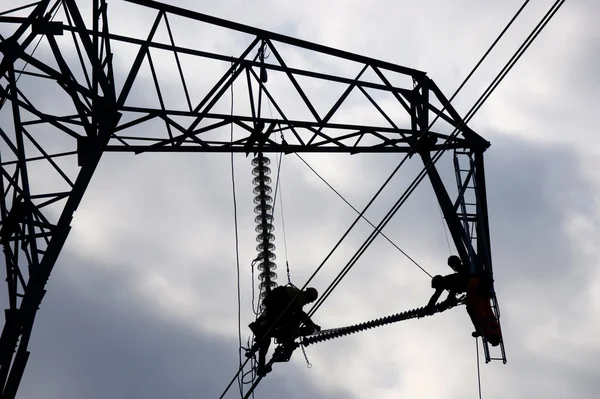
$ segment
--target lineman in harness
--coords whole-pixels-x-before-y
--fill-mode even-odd
[[[304,292],[291,285],[289,286],[280,286],[271,291],[264,299],[264,311],[258,319],[249,325],[255,336],[255,343],[250,353],[254,352],[257,346],[259,351],[257,374],[262,377],[271,370],[270,365],[265,365],[265,360],[272,338],[276,338],[279,343],[291,343],[296,337],[309,335],[322,329],[313,322],[303,310],[303,306],[316,300],[318,296],[317,289],[309,287]],[[305,324],[299,328],[302,323]]]
[[[466,293],[466,305],[467,311],[475,328],[475,332],[471,333],[473,337],[481,336],[487,340],[492,346],[498,346],[502,338],[502,336],[499,324],[490,306],[490,296],[489,292],[491,283],[487,277],[470,273],[458,256],[453,255],[448,258],[448,265],[456,272],[446,276],[436,275],[432,280],[432,287],[436,290],[425,309],[427,314],[433,314],[435,304],[442,294],[444,290],[450,290],[447,299],[442,303],[448,306],[456,304],[456,295],[462,293]]]

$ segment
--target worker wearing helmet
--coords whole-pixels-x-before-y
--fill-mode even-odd
[[[456,302],[456,295],[460,293],[465,293],[470,274],[463,264],[458,256],[453,255],[448,258],[447,264],[453,269],[455,273],[445,276],[437,275],[432,278],[432,286],[436,291],[432,296],[426,308],[429,314],[433,312],[433,308],[445,289],[449,291],[448,297],[443,303],[447,305],[454,305]]]
[[[448,297],[442,304],[448,307],[456,304],[456,296],[461,293],[466,293],[466,305],[467,311],[475,328],[474,337],[479,336],[483,336],[492,346],[496,346],[500,343],[502,336],[499,324],[490,306],[490,289],[491,284],[486,276],[476,275],[472,274],[462,262],[458,256],[453,255],[448,258],[448,265],[453,269],[455,273],[445,276],[436,275],[432,280],[432,287],[436,290],[426,307],[426,313],[433,314],[435,304],[445,289],[449,291]]]
[[[292,342],[296,337],[309,335],[316,331],[320,331],[320,326],[316,325],[303,310],[303,306],[316,300],[319,292],[314,288],[310,287],[303,291],[293,286],[288,286],[280,286],[271,291],[263,300],[264,308],[263,314],[254,322],[249,325],[255,336],[255,347],[258,346],[259,354],[257,374],[263,376],[270,371],[265,364],[266,355],[272,338],[276,338],[280,342]]]

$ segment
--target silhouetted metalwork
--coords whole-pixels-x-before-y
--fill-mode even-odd
[[[302,338],[302,344],[306,346],[317,343],[341,337],[374,328],[402,321],[430,316],[434,314],[448,310],[465,302],[461,300],[448,306],[441,304],[434,305],[433,312],[426,312],[425,306],[392,315],[353,325],[325,330],[318,332],[306,337]]]
[[[273,199],[270,195],[272,191],[270,186],[271,180],[269,176],[270,172],[269,165],[271,161],[260,152],[252,161],[254,179],[252,180],[255,187],[253,191],[255,195],[254,203],[256,204],[254,210],[257,215],[255,219],[256,226],[255,230],[258,234],[255,239],[259,243],[256,248],[258,252],[257,260],[260,273],[258,277],[261,281],[260,286],[261,293],[259,298],[264,299],[278,284],[274,281],[277,277],[275,272],[276,268],[275,260],[276,256],[274,252],[275,246],[272,242],[275,238],[272,232],[274,231],[273,220]]]
[[[0,184],[1,240],[5,255],[8,302],[0,344],[0,398],[14,398],[29,356],[28,344],[36,314],[46,292],[44,288],[69,233],[71,220],[104,152],[228,152],[255,153],[281,152],[374,153],[415,153],[414,140],[425,133],[443,143],[468,165],[457,167],[459,183],[457,199],[452,201],[434,166],[428,172],[461,259],[475,269],[492,273],[483,162],[483,153],[490,144],[466,126],[436,84],[423,72],[148,0],[129,0],[156,14],[143,38],[113,32],[110,28],[107,0],[91,0],[91,20],[86,23],[75,0],[44,0],[0,13]],[[221,34],[236,36],[215,46],[188,33],[217,37]],[[428,129],[431,117],[439,117],[439,123]],[[236,102],[236,113],[228,113],[230,102]],[[233,140],[227,133],[231,126],[236,126]],[[431,151],[442,148],[442,144],[433,144]],[[235,87],[233,99],[226,95]],[[308,56],[320,62],[306,62]],[[450,135],[457,128],[461,134]]]

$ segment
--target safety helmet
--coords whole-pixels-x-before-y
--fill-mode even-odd
[[[449,257],[447,262],[450,267],[454,270],[456,271],[460,271],[463,267],[462,261],[461,260],[458,256],[454,255],[453,255]]]
[[[315,288],[311,287],[310,287],[305,290],[305,296],[307,303],[308,303],[312,302],[316,300],[318,296],[318,292]]]

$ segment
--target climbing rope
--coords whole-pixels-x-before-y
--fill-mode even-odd
[[[242,349],[241,314],[241,298],[240,275],[240,262],[239,239],[237,201],[235,175],[234,153],[232,152],[230,157],[231,171],[232,193],[233,206],[234,228],[236,262],[237,294],[237,313],[238,335],[238,345],[239,343],[238,354],[239,366],[242,367]],[[230,102],[231,100],[230,113],[233,117],[234,109],[234,87],[232,83],[230,87]],[[240,377],[238,374],[238,387],[240,392],[240,396],[243,396],[244,375]],[[232,122],[230,128],[230,140],[233,144],[234,127]]]
[[[401,321],[429,316],[450,309],[463,303],[465,299],[461,298],[452,304],[447,304],[443,303],[438,304],[433,307],[433,312],[427,312],[426,307],[421,307],[381,318],[358,324],[350,326],[324,330],[303,338],[302,343],[304,346],[356,333],[369,329]]]
[[[482,399],[481,387],[481,383],[480,364],[480,359],[478,345],[478,341],[480,341],[476,338],[475,342],[476,350],[477,370],[478,389],[479,399]]]

